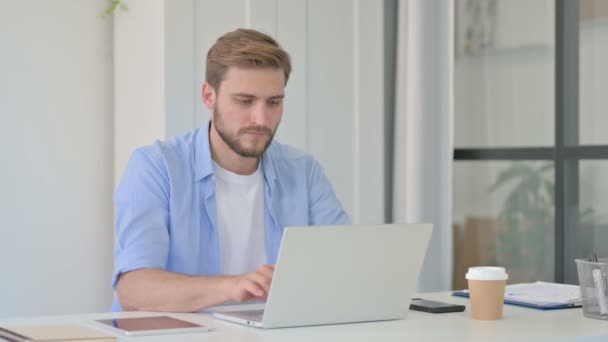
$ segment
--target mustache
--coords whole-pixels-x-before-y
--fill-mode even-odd
[[[239,130],[239,134],[241,134],[249,132],[253,132],[264,133],[270,136],[272,135],[272,131],[270,128],[263,126],[253,125],[255,126],[251,126],[243,128]]]

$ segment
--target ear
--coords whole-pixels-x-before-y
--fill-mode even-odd
[[[209,110],[213,110],[215,103],[216,100],[217,102],[217,98],[216,96],[217,94],[215,90],[209,83],[205,82],[202,87],[202,99],[205,105]]]

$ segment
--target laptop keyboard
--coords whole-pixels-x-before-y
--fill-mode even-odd
[[[249,320],[260,322],[262,322],[263,318],[264,310],[262,309],[260,310],[254,310],[234,311],[230,311],[225,313],[227,314],[244,319]]]

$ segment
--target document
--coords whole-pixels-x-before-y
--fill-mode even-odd
[[[17,325],[0,327],[0,339],[4,339],[10,341],[26,342],[30,341],[34,342],[43,341],[47,342],[62,341],[72,341],[113,342],[117,340],[114,336],[88,327],[76,324],[69,324],[65,325]]]
[[[510,304],[546,310],[553,309],[580,307],[582,304],[582,300],[579,286],[575,285],[551,283],[545,282],[536,282],[534,283],[526,283],[507,285],[505,291],[505,304]],[[468,290],[453,292],[454,296],[469,297]]]

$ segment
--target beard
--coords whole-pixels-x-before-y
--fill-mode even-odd
[[[274,130],[268,127],[258,125],[254,125],[241,128],[235,133],[230,132],[225,128],[221,113],[217,105],[213,109],[213,124],[215,129],[221,138],[232,151],[242,157],[251,158],[259,158],[267,150],[273,139],[276,129]],[[263,133],[266,137],[266,141],[263,142],[250,147],[245,146],[239,137],[248,133],[249,132],[254,132]]]

